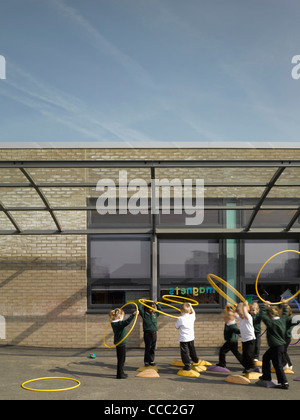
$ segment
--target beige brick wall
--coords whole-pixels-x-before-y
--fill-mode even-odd
[[[0,339],[0,344],[47,347],[82,348],[103,347],[103,336],[108,320],[107,315],[87,314],[87,275],[86,271],[87,247],[86,236],[51,235],[47,236],[0,236],[0,315],[4,315],[6,322],[6,339]],[[239,160],[260,159],[300,159],[300,149],[164,149],[0,149],[0,160],[12,160],[67,159],[71,160],[96,159],[102,160],[135,159],[169,159],[235,159]],[[219,347],[223,342],[223,321],[220,314],[198,314],[195,326],[196,347]],[[257,172],[234,170],[202,170],[193,169],[188,172],[190,178],[201,177],[211,181],[235,179],[251,181]],[[178,347],[178,332],[174,329],[175,319],[159,316],[158,347]],[[104,175],[108,177],[117,177],[117,170],[95,170],[61,170],[60,180],[68,181],[81,180],[96,181]],[[62,189],[59,194],[53,190],[44,191],[53,205],[62,205],[66,197],[72,205],[85,205],[86,193],[81,189]],[[14,190],[8,188],[0,193],[5,194],[8,205],[41,205],[39,197],[20,190],[18,196]],[[67,214],[62,212],[59,216],[64,228],[86,227],[86,213]],[[143,346],[142,325],[139,319],[128,341],[129,348]],[[41,182],[55,179],[53,170],[33,169],[29,172]],[[0,173],[2,182],[10,181],[22,182],[19,171],[4,170]],[[41,222],[40,214],[36,214],[29,227],[53,228],[53,220],[48,218]],[[186,171],[170,170],[157,170],[157,176],[171,179],[176,176],[186,176]],[[130,169],[129,177],[142,177],[150,180],[149,170]],[[268,182],[274,169],[268,169],[261,172],[262,181]],[[9,229],[9,223],[6,217],[0,213],[0,222],[3,229]],[[216,196],[221,193],[216,189],[211,189],[209,195]],[[20,223],[27,224],[29,215],[24,214]],[[287,173],[285,181],[293,178],[294,174]],[[111,334],[106,339],[111,343]]]

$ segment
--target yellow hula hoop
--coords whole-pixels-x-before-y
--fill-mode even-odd
[[[277,253],[270,257],[262,266],[258,273],[257,278],[256,276],[255,288],[257,296],[262,302],[266,303],[266,302],[260,295],[258,291],[258,280],[263,269],[267,264],[268,262],[278,255],[288,252],[292,252],[296,253],[300,255],[300,252],[295,250],[285,250]],[[300,293],[300,288],[294,295],[287,299],[285,300],[288,301],[294,298]],[[276,303],[271,303],[271,305],[277,305],[283,303],[281,302],[274,302]]]
[[[184,303],[175,300],[169,298],[171,297],[172,298],[176,297],[175,298],[187,300],[194,302],[195,303],[191,303],[192,306],[196,306],[200,303],[194,299],[181,296],[167,295],[165,295],[161,298],[169,302],[180,304]]]
[[[47,392],[64,391],[74,389],[80,386],[80,384],[81,384],[79,380],[73,378],[63,377],[41,377],[43,378],[38,378],[29,380],[24,382],[21,386],[24,389],[32,391],[41,392]],[[25,384],[31,383],[31,382],[43,380],[47,380],[48,379],[61,379],[73,381],[77,382],[78,383],[74,386],[66,388],[52,389],[38,389],[26,387]]]
[[[140,303],[145,306],[149,308],[166,316],[177,319],[179,317],[171,315],[157,309],[145,304],[142,300],[143,299],[139,299],[139,303]],[[167,304],[163,302],[156,302],[159,304],[165,305],[177,310],[178,311],[180,311],[181,310],[171,305]],[[154,304],[154,301],[146,299],[147,302],[153,302]]]
[[[136,303],[134,302],[127,302],[127,303],[123,305],[120,309],[122,309],[126,306],[130,304],[135,305],[137,312],[133,323],[132,326],[128,332],[123,338],[123,339],[118,342],[119,343],[112,345],[114,346],[108,346],[106,343],[106,337],[108,329],[111,324],[111,322],[109,322],[106,328],[104,335],[103,341],[105,346],[110,349],[117,347],[120,344],[127,338],[133,329],[136,323],[138,315],[138,307]]]
[[[246,301],[244,297],[232,286],[227,282],[221,278],[215,275],[210,273],[211,274],[207,274],[207,279],[217,292],[228,301],[230,302],[235,306],[238,304],[224,292],[221,290],[211,278],[212,277],[217,280],[221,283],[229,288],[240,300],[244,302]]]

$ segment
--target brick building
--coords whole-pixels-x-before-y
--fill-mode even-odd
[[[267,258],[282,250],[299,250],[300,228],[300,145],[291,143],[215,144],[134,144],[16,144],[12,145],[1,143],[0,148],[0,304],[1,325],[0,344],[27,346],[75,348],[103,347],[103,336],[110,309],[142,297],[161,300],[162,295],[171,293],[191,297],[200,303],[196,308],[195,342],[197,347],[215,347],[223,344],[223,324],[222,315],[226,302],[219,294],[212,292],[206,279],[206,273],[212,273],[226,280],[244,295],[255,300],[254,282],[258,271]],[[188,213],[178,211],[178,189],[170,187],[170,213],[163,211],[162,202],[158,197],[158,209],[155,214],[151,213],[154,190],[150,183],[152,179],[167,180],[193,180],[190,188],[191,206],[195,204],[196,180],[204,179],[204,220],[200,225],[187,224]],[[261,295],[270,300],[280,299],[281,294],[294,293],[299,289],[299,259],[297,254],[288,252],[276,257],[265,268],[259,286]],[[104,179],[113,181],[116,187],[115,200],[117,211],[109,207],[108,214],[101,215],[97,210],[97,201],[100,195],[97,182]],[[161,315],[159,319],[158,347],[178,347],[178,334],[174,327],[174,319]],[[120,212],[124,185],[120,181],[120,171],[126,171],[127,185],[132,181],[129,197],[141,211],[135,214],[126,211]],[[128,347],[143,346],[141,323],[139,319],[128,341]],[[232,292],[223,289],[231,298],[236,299]],[[136,187],[136,179],[145,189]],[[133,199],[139,191],[139,201]]]

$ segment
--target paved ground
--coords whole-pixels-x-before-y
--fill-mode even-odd
[[[160,378],[150,379],[136,377],[136,369],[143,365],[143,349],[127,349],[126,370],[129,377],[125,380],[115,380],[116,364],[115,350],[103,349],[95,349],[81,350],[25,348],[6,346],[0,346],[0,400],[100,400],[114,402],[129,400],[168,401],[235,400],[271,400],[276,399],[299,400],[300,394],[300,381],[293,380],[300,375],[300,345],[290,350],[290,356],[293,362],[295,374],[288,375],[290,386],[289,390],[270,389],[258,387],[253,380],[250,385],[237,385],[228,383],[223,380],[229,374],[209,372],[203,372],[199,378],[187,378],[176,375],[178,368],[169,365],[174,360],[180,360],[179,349],[169,349],[157,350],[156,362],[159,372]],[[53,376],[76,378],[82,383],[78,388],[72,390],[57,392],[36,392],[22,389],[21,384],[29,379]],[[75,382],[60,380],[47,380],[26,385],[38,388],[63,388],[73,386]],[[211,349],[197,349],[199,358],[209,361],[213,364],[217,362],[217,350]],[[229,355],[227,359],[229,368],[232,374],[241,374],[241,367],[233,356]],[[97,355],[95,359],[88,358],[91,351]]]

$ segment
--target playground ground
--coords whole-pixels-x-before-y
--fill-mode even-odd
[[[0,400],[95,400],[102,401],[102,409],[116,410],[119,402],[131,401],[132,406],[134,400],[138,401],[145,400],[152,404],[156,402],[165,405],[167,401],[175,403],[179,401],[189,403],[206,400],[299,400],[300,394],[300,381],[293,380],[300,376],[300,347],[296,346],[289,351],[293,364],[294,374],[287,375],[290,386],[289,390],[259,387],[253,379],[249,385],[237,385],[223,381],[229,373],[204,372],[197,378],[188,378],[177,375],[178,367],[171,366],[172,361],[180,359],[179,348],[165,349],[158,349],[156,353],[156,362],[160,378],[138,378],[136,370],[143,365],[143,349],[127,349],[127,355],[125,369],[128,374],[128,378],[124,380],[116,380],[116,358],[114,349],[51,349],[5,346],[0,346]],[[21,386],[25,381],[43,377],[64,377],[78,379],[80,386],[72,390],[48,392],[40,392],[25,390]],[[63,388],[74,386],[76,382],[60,379],[55,379],[29,383],[28,387],[43,389],[52,387]],[[215,364],[218,359],[218,349],[197,348],[199,358]],[[227,361],[227,366],[230,370],[230,374],[241,375],[242,368],[232,354],[228,354]],[[91,352],[97,354],[95,359],[88,358]]]

